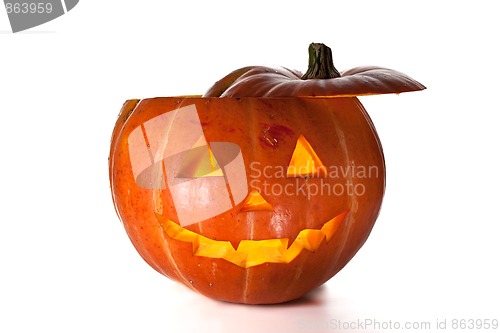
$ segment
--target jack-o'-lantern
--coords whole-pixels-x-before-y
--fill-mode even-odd
[[[279,303],[298,298],[327,281],[346,265],[365,242],[379,213],[385,188],[385,166],[381,145],[371,120],[356,96],[422,90],[424,86],[401,73],[377,67],[357,68],[340,74],[333,66],[330,49],[322,44],[311,44],[309,69],[304,76],[295,71],[262,67],[246,67],[231,73],[219,81],[203,96],[165,97],[127,101],[122,108],[112,136],[109,166],[111,189],[116,210],[133,244],[144,260],[159,272],[206,296],[225,301],[253,304]]]

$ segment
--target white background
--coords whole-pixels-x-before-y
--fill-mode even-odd
[[[500,319],[500,301],[498,263],[500,222],[499,99],[498,8],[495,1],[187,1],[100,1],[82,0],[71,12],[51,22],[22,33],[12,34],[5,11],[0,13],[0,332],[328,332],[342,320],[351,326],[343,332],[372,332],[378,327],[356,325],[370,319],[382,326],[429,323],[435,331],[438,319],[452,332],[452,319]],[[246,306],[220,303],[195,294],[155,272],[136,253],[114,211],[109,190],[107,164],[110,135],[120,107],[126,99],[203,93],[213,82],[233,69],[248,65],[280,65],[305,71],[307,63],[307,45],[314,40],[331,46],[338,70],[366,64],[385,66],[405,72],[429,87],[423,92],[360,98],[376,125],[385,150],[387,169],[387,187],[382,212],[368,241],[347,267],[320,289],[301,301],[275,306]]]

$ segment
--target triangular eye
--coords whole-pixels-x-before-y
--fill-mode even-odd
[[[182,178],[190,178],[213,177],[218,177],[225,176],[215,157],[209,145],[205,142],[203,137],[203,141],[199,140],[191,149],[186,152],[181,165],[177,174],[177,177]]]
[[[325,171],[325,167],[309,143],[304,136],[300,135],[298,139],[287,170],[287,177],[298,177],[313,176],[324,175]]]
[[[240,211],[240,212],[253,211],[273,211],[273,207],[266,201],[258,191],[254,190],[252,190],[245,199],[242,207]]]

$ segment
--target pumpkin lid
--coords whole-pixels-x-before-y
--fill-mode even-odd
[[[334,67],[330,48],[324,44],[312,43],[309,47],[309,66],[305,74],[282,67],[278,68],[273,68],[261,66],[250,66],[237,69],[216,82],[202,97],[340,97],[370,95],[416,91],[426,89],[422,84],[403,73],[391,69],[375,66],[362,66],[340,72]]]

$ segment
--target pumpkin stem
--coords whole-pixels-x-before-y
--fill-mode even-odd
[[[309,65],[306,73],[300,78],[305,80],[308,79],[326,79],[337,78],[341,76],[340,74],[334,66],[332,58],[332,54],[331,49],[327,46],[321,43],[311,43],[308,50],[309,56]]]

